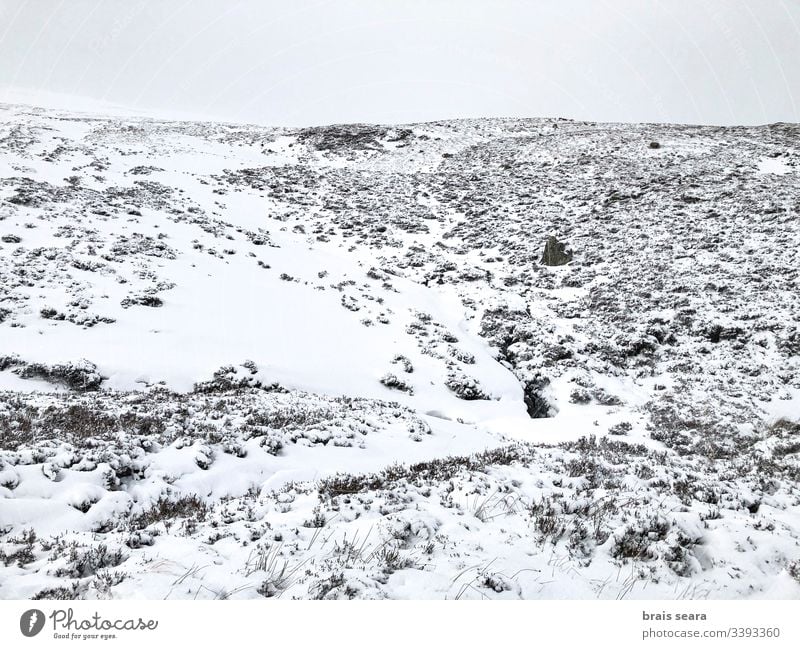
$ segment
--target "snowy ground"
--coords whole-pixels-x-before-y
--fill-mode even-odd
[[[346,598],[723,598],[800,596],[800,223],[800,127],[784,124],[753,128],[591,124],[557,120],[472,120],[385,127],[363,125],[286,129],[87,115],[0,104],[0,597],[163,598],[293,597]],[[567,243],[574,259],[561,267],[539,263],[549,234]]]

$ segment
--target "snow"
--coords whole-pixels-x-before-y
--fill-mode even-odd
[[[56,587],[75,597],[666,598],[800,597],[797,423],[800,418],[796,187],[797,134],[789,126],[746,129],[604,125],[546,120],[470,120],[389,127],[350,125],[297,130],[161,120],[109,111],[110,117],[3,104],[0,108],[0,582],[0,598],[26,598]],[[567,238],[576,256],[562,268],[539,264],[543,243],[549,234]]]
[[[762,158],[758,163],[758,171],[762,174],[770,174],[783,175],[791,172],[792,168],[787,165],[785,161],[775,158]]]

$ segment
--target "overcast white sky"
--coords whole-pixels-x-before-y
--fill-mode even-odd
[[[800,0],[339,0],[335,1],[291,0],[0,0],[0,102],[22,96],[53,104],[53,93],[91,98],[165,115],[188,114],[228,120],[290,125],[356,121],[399,122],[470,116],[558,116],[605,121],[656,121],[733,124],[800,121]]]

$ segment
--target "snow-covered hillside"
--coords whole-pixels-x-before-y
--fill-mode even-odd
[[[470,120],[395,126],[354,125],[291,129],[87,115],[0,104],[0,597],[670,598],[800,596],[800,127],[786,124],[747,128],[591,124],[559,120]],[[566,257],[542,256],[550,235],[566,245]]]

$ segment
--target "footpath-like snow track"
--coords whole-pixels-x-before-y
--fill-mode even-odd
[[[800,595],[800,270],[800,126],[785,124],[743,128],[575,123],[567,120],[461,120],[396,126],[348,125],[296,129],[90,116],[0,104],[0,597],[324,597],[328,598],[793,597]],[[569,264],[546,267],[541,256],[550,234],[567,245]]]

